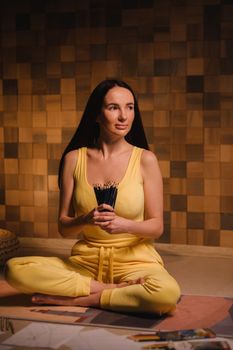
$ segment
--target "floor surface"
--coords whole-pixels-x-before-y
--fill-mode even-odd
[[[220,296],[233,297],[233,255],[229,250],[227,255],[209,253],[205,255],[202,248],[200,250],[201,254],[199,256],[197,251],[193,254],[189,247],[190,254],[185,253],[180,254],[179,250],[173,249],[172,253],[160,246],[158,251],[162,257],[167,269],[175,278],[178,282],[181,288],[182,294]],[[78,346],[72,345],[68,333],[74,335],[74,331],[72,326],[40,324],[34,325],[32,323],[26,324],[22,323],[15,326],[24,331],[20,339],[11,338],[12,345],[3,342],[7,338],[6,334],[0,332],[0,349],[7,350],[19,349],[19,344],[14,348],[14,342],[22,342],[22,349],[45,349],[44,343],[42,344],[42,338],[45,339],[45,332],[48,332],[50,341],[48,345],[47,349],[56,349],[63,350],[71,349],[90,350],[100,348],[104,350],[106,345],[109,350],[109,344],[111,344],[111,350],[115,350],[115,344],[119,350],[119,346],[125,349],[143,349],[142,345],[128,342],[126,347],[126,341],[125,332],[101,329],[97,327],[82,327],[76,326],[78,340],[80,342],[83,336],[83,344]],[[58,340],[61,333],[67,334],[67,342],[60,346]],[[96,347],[90,342],[88,346],[88,340],[93,339],[94,335],[96,338]],[[233,340],[229,340],[230,349],[233,349]],[[33,340],[28,338],[29,330],[33,336]],[[56,344],[52,346],[51,339],[52,335]],[[0,274],[0,280],[4,276]],[[106,341],[101,340],[104,336]],[[43,333],[43,338],[39,335]]]
[[[181,287],[182,294],[202,295],[233,297],[233,258],[214,257],[182,256],[174,256],[170,255],[168,256],[163,256],[164,262],[167,269],[178,282]]]

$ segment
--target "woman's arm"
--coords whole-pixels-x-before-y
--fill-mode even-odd
[[[160,237],[163,232],[164,227],[163,224],[163,183],[161,174],[157,159],[154,153],[145,150],[142,155],[141,162],[141,169],[144,185],[144,196],[145,206],[144,210],[145,214],[145,220],[141,222],[131,222],[128,230],[139,236],[152,238],[156,239]]]
[[[110,233],[117,233],[126,232],[134,234],[140,237],[158,239],[163,232],[163,185],[162,178],[157,159],[155,155],[152,152],[145,150],[142,155],[141,162],[141,169],[144,185],[145,215],[144,221],[135,221],[116,216],[109,221],[107,216],[102,212],[94,223]]]
[[[74,209],[72,203],[72,199],[74,187],[74,180],[73,175],[74,171],[77,161],[77,150],[67,153],[64,159],[62,171],[61,175],[60,192],[59,206],[58,225],[58,229],[61,235],[65,237],[76,237],[81,231],[86,222],[86,217],[84,216],[75,217]]]

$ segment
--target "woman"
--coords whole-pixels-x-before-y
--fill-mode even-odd
[[[32,301],[39,304],[72,305],[87,306],[126,312],[168,313],[174,310],[180,295],[179,286],[164,268],[161,258],[154,248],[153,241],[159,238],[163,231],[163,203],[162,180],[157,160],[154,154],[149,151],[142,124],[137,102],[133,91],[125,82],[114,80],[105,80],[96,87],[90,96],[80,124],[62,157],[59,172],[60,200],[58,225],[61,236],[77,238],[81,233],[83,238],[74,245],[71,256],[66,261],[53,257],[27,257],[10,259],[7,265],[6,279],[9,283],[23,292],[33,294]],[[103,185],[110,182],[118,184],[115,208],[105,203],[97,204],[94,189],[95,184]]]

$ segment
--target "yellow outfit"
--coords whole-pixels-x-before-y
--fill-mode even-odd
[[[110,234],[96,226],[87,225],[83,233],[84,239],[77,242],[72,249],[72,255],[66,260],[54,257],[22,257],[10,259],[7,265],[6,279],[13,286],[25,293],[39,293],[74,297],[81,296],[86,296],[90,294],[90,281],[93,279],[104,282],[118,283],[137,279],[143,276],[145,283],[130,285],[122,288],[108,289],[104,290],[101,295],[101,307],[105,309],[130,312],[143,312],[166,313],[174,310],[181,291],[177,283],[164,267],[161,258],[154,248],[152,240],[139,237],[135,235],[126,233]],[[117,215],[133,220],[142,221],[144,217],[144,203],[143,182],[140,170],[140,160],[143,149],[134,146],[125,175],[119,184],[115,210]],[[91,211],[97,204],[93,187],[87,180],[86,171],[87,147],[78,149],[78,159],[74,174],[75,185],[73,203],[78,216]]]

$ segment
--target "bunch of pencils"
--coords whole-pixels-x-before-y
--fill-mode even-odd
[[[93,186],[97,201],[98,205],[103,204],[103,203],[108,204],[114,208],[116,200],[117,194],[117,184],[113,182],[109,182],[103,185],[95,184]]]

